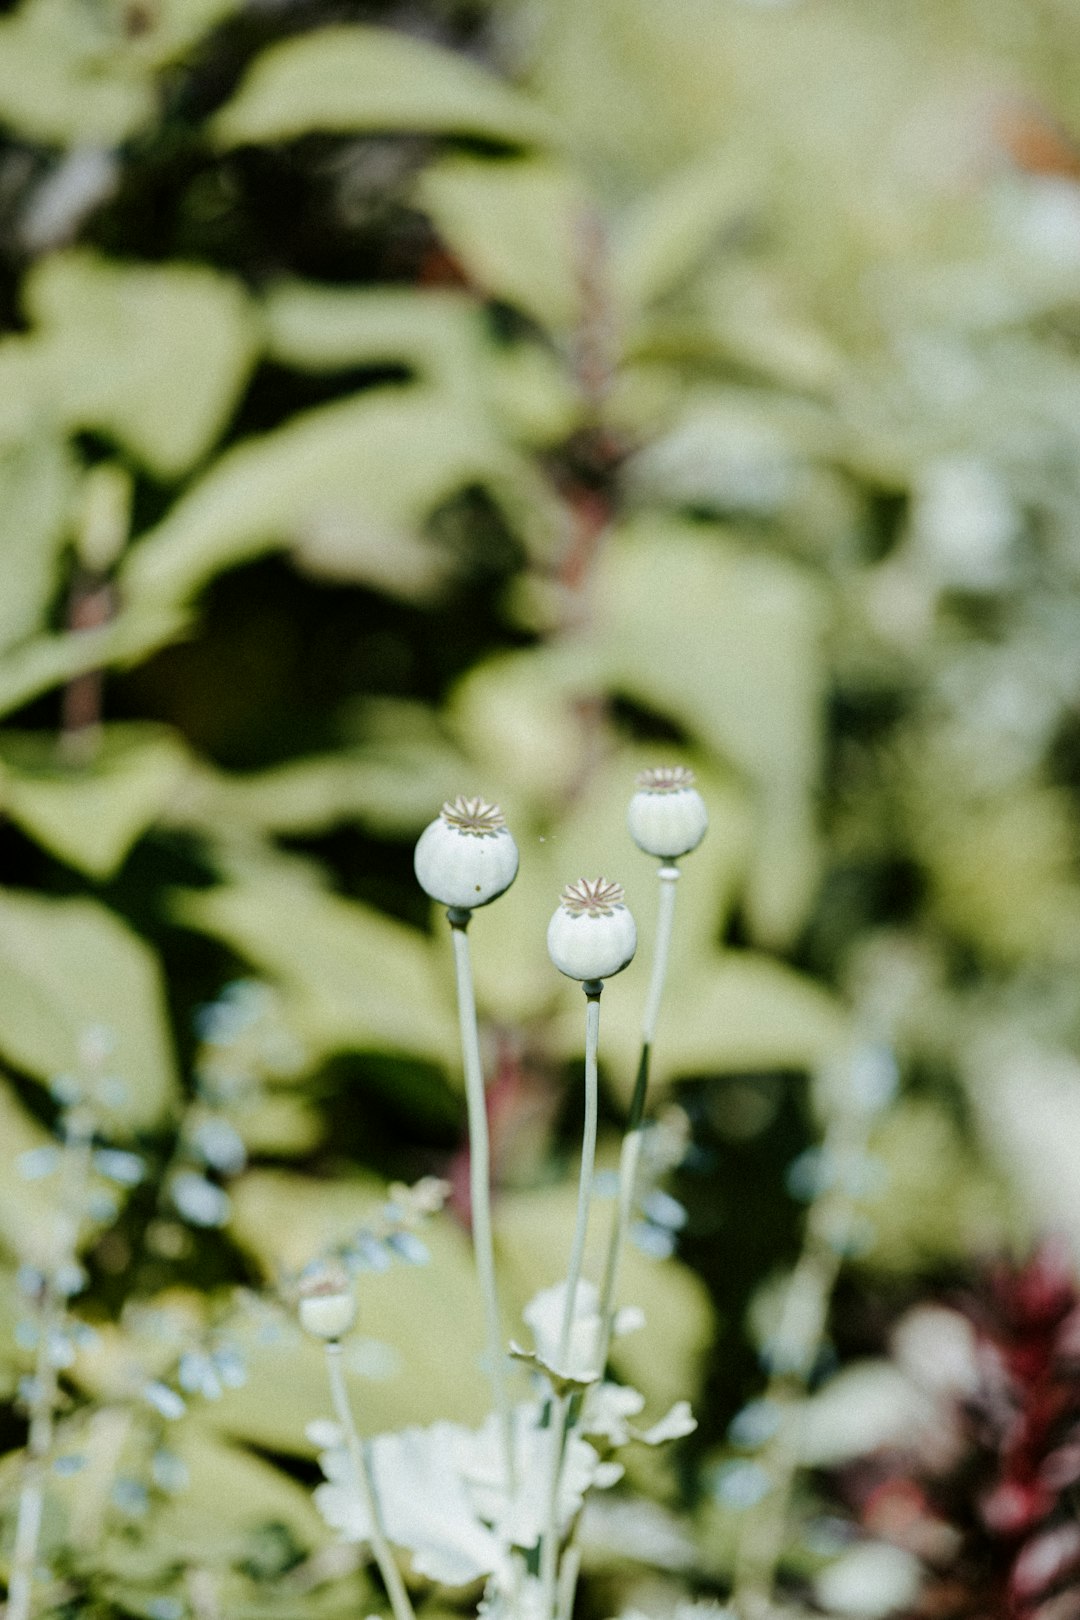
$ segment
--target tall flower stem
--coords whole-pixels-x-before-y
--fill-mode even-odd
[[[666,862],[659,867],[660,893],[654,956],[642,1027],[642,1048],[628,1122],[621,1149],[615,1214],[609,1241],[600,1296],[601,1341],[599,1346],[598,1365],[602,1373],[608,1355],[616,1311],[615,1299],[621,1253],[629,1231],[641,1148],[651,1052],[668,968],[675,910],[676,884],[681,874],[675,862]]]
[[[598,1052],[601,980],[587,980],[582,984],[586,997],[585,1109],[576,1219],[556,1359],[556,1371],[567,1371],[578,1290],[581,1279],[594,1177],[598,1116]],[[556,1616],[559,1542],[558,1499],[572,1397],[564,1393],[548,1411],[551,1434],[551,1458],[548,1485],[545,1528],[541,1545],[540,1571],[543,1615]]]
[[[466,1089],[469,1136],[470,1199],[473,1248],[484,1308],[488,1370],[499,1427],[508,1496],[516,1486],[512,1422],[506,1375],[506,1362],[496,1280],[490,1194],[490,1148],[473,979],[467,933],[471,912],[453,906],[447,912],[453,943],[461,1041]]]
[[[365,1453],[355,1424],[342,1370],[340,1341],[326,1342],[325,1349],[327,1369],[334,1410],[344,1435],[360,1498],[371,1525],[370,1543],[373,1555],[389,1597],[395,1620],[415,1620],[415,1614],[398,1567],[382,1526],[374,1483]]]
[[[585,1110],[575,1229],[567,1275],[567,1284],[558,1347],[558,1365],[560,1370],[566,1366],[584,1257],[594,1176],[598,1118],[598,1051],[601,981],[584,981],[586,999]]]

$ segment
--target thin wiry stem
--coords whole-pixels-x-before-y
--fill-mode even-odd
[[[374,1483],[353,1416],[344,1380],[341,1362],[341,1344],[331,1340],[325,1347],[328,1376],[335,1413],[343,1431],[360,1498],[371,1525],[370,1546],[389,1598],[395,1620],[415,1620],[415,1614],[400,1572],[382,1526]]]
[[[616,1292],[619,1263],[631,1222],[641,1149],[650,1059],[667,973],[673,929],[676,884],[681,872],[674,862],[666,862],[659,868],[660,892],[653,963],[643,1016],[642,1047],[628,1121],[621,1148],[616,1205],[605,1261],[599,1304],[600,1329],[595,1366],[602,1376],[607,1361],[616,1315]],[[572,1544],[568,1549],[559,1581],[559,1620],[568,1620],[572,1612],[580,1555]]]
[[[598,1117],[598,1046],[601,982],[586,981],[585,1111],[576,1218],[558,1346],[557,1366],[561,1370],[565,1367],[569,1350],[584,1256],[594,1176]]]
[[[508,1498],[516,1485],[512,1420],[507,1385],[506,1364],[496,1278],[490,1200],[490,1154],[486,1106],[470,955],[466,930],[471,913],[454,909],[448,912],[454,951],[460,1030],[466,1088],[469,1135],[470,1195],[473,1248],[484,1308],[488,1370],[500,1434]]]
[[[598,1114],[598,1051],[601,981],[586,981],[583,986],[586,996],[585,1113],[576,1218],[555,1367],[560,1372],[567,1371],[578,1290],[581,1279],[594,1177]],[[569,1419],[570,1395],[562,1395],[548,1411],[552,1437],[545,1526],[541,1547],[540,1571],[543,1613],[554,1617],[556,1610],[559,1542],[558,1497]]]
[[[676,886],[681,871],[674,863],[665,863],[659,868],[660,890],[654,957],[643,1019],[641,1054],[629,1118],[621,1149],[616,1206],[606,1258],[600,1297],[601,1340],[597,1357],[601,1372],[606,1362],[615,1320],[615,1300],[619,1263],[630,1225],[641,1147],[650,1058],[667,972],[674,921]]]

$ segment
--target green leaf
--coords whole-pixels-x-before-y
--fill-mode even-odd
[[[291,546],[304,566],[339,577],[360,578],[407,595],[427,593],[440,579],[444,560],[435,548],[416,540],[413,530],[435,507],[470,484],[484,484],[516,514],[531,495],[537,475],[502,442],[476,412],[463,409],[460,398],[420,385],[376,390],[295,416],[285,427],[228,451],[205,477],[131,553],[122,576],[133,599],[185,601],[219,571],[276,548]]]
[[[0,119],[24,137],[36,142],[59,145],[112,145],[124,139],[149,120],[155,105],[149,74],[139,68],[124,51],[119,29],[101,21],[108,14],[67,0],[24,0],[24,5],[0,21]]]
[[[64,541],[75,480],[72,460],[61,442],[41,433],[23,443],[0,449],[0,575],[5,583],[0,596],[0,652],[37,631],[41,625],[56,589],[58,556]]]
[[[169,1436],[169,1446],[188,1469],[189,1482],[185,1488],[157,1503],[146,1535],[151,1547],[158,1547],[167,1563],[191,1563],[201,1568],[238,1563],[251,1556],[253,1534],[266,1525],[285,1525],[300,1547],[323,1546],[331,1537],[313,1505],[310,1491],[276,1467],[216,1435],[205,1423],[188,1423]]]
[[[384,1273],[363,1273],[357,1282],[359,1313],[357,1335],[346,1343],[347,1368],[352,1363],[357,1420],[366,1435],[442,1419],[479,1423],[490,1405],[489,1387],[481,1369],[484,1334],[482,1308],[468,1238],[448,1217],[426,1221],[421,1237],[432,1258],[426,1266],[396,1265]],[[386,1187],[371,1176],[326,1183],[286,1172],[253,1170],[235,1187],[232,1234],[257,1260],[268,1279],[296,1273],[311,1259],[352,1236],[363,1226],[378,1225]],[[207,1410],[207,1418],[226,1432],[264,1446],[295,1452],[311,1452],[303,1426],[331,1413],[322,1346],[298,1334],[285,1334],[274,1344],[261,1343],[257,1327],[239,1327],[249,1371],[248,1383]],[[282,1388],[289,1390],[288,1402],[278,1398]],[[439,1328],[453,1322],[452,1336]]]
[[[825,695],[824,600],[811,573],[775,557],[739,545],[721,528],[643,515],[629,525],[602,557],[594,584],[597,605],[596,654],[598,672],[612,689],[681,722],[695,738],[743,772],[760,797],[761,833],[755,851],[747,907],[755,938],[768,945],[786,945],[804,920],[818,876],[818,854],[811,807],[821,761]],[[773,875],[776,861],[783,862],[782,883]]]
[[[1060,1180],[1052,1171],[1055,1153],[1072,1147],[1080,1118],[1075,1099],[1076,1063],[1070,1055],[1056,1074],[1041,1056],[1006,1075],[1008,1062],[989,1075],[981,1065],[971,1089],[973,1108],[989,1146],[1000,1151],[1000,1172],[982,1165],[947,1110],[931,1098],[903,1101],[891,1108],[873,1135],[871,1150],[887,1169],[887,1193],[868,1207],[874,1241],[858,1264],[870,1270],[905,1275],[940,1268],[942,1261],[965,1264],[973,1252],[989,1253],[1030,1244],[1028,1224],[1020,1215],[1017,1189],[1026,1194],[1034,1228],[1067,1232],[1073,1239],[1080,1228],[1070,1176]]]
[[[158,103],[152,70],[185,50],[215,23],[237,7],[238,0],[160,0],[140,16],[146,20],[136,36],[126,29],[124,14],[116,8],[86,6],[79,0],[26,0],[0,22],[0,120],[34,143],[87,148],[117,145],[153,119]]]
[[[0,1237],[7,1252],[21,1261],[39,1264],[46,1260],[55,1236],[57,1211],[55,1179],[28,1180],[19,1173],[18,1161],[22,1154],[53,1145],[55,1140],[23,1107],[6,1080],[0,1079]]]
[[[613,280],[627,313],[632,317],[682,284],[718,244],[723,233],[744,216],[760,193],[760,177],[747,165],[744,154],[728,147],[713,151],[666,179],[623,217],[616,235],[612,268]]]
[[[229,885],[176,897],[176,914],[188,925],[225,941],[263,974],[280,984],[300,1034],[318,1051],[381,1050],[421,1057],[440,1065],[456,1061],[457,1043],[456,1021],[431,943],[424,935],[369,908],[328,893],[302,868],[279,859],[252,866]]]
[[[256,333],[244,292],[235,281],[207,268],[175,264],[163,267],[119,265],[84,250],[44,257],[25,279],[23,297],[26,314],[36,323],[58,417],[70,431],[92,429],[113,436],[160,478],[175,478],[206,453],[223,428],[249,372],[255,353]]]
[[[76,766],[65,762],[53,737],[39,733],[0,733],[0,807],[27,833],[70,864],[97,878],[111,877],[139,837],[156,820],[178,788],[188,768],[187,751],[176,734],[161,726],[134,723],[108,726],[102,733],[100,745],[91,762]]]
[[[325,27],[269,47],[256,60],[237,92],[212,122],[212,133],[221,146],[289,140],[310,132],[375,133],[395,130],[476,137],[511,144],[545,141],[552,130],[541,109],[460,55],[398,32],[368,26],[340,25]]]
[[[572,173],[550,160],[539,158],[491,160],[453,156],[426,168],[418,186],[418,201],[479,289],[532,315],[541,324],[560,331],[575,327],[582,319],[588,241],[586,201]]]
[[[448,289],[388,288],[358,290],[289,281],[272,288],[263,302],[269,356],[301,370],[333,371],[352,366],[403,364],[431,383],[467,393],[475,390],[485,348],[481,314],[474,300],[463,292]]]
[[[0,976],[5,987],[0,1002],[0,1050],[15,1065],[42,1080],[79,1070],[79,1041],[89,1028],[106,1027],[115,1043],[109,1067],[125,1086],[126,1099],[114,1112],[134,1128],[156,1122],[174,1095],[176,1079],[160,970],[154,952],[108,909],[91,899],[53,900],[7,890],[0,892]]]
[[[212,831],[230,824],[285,835],[320,833],[344,822],[358,822],[384,837],[418,834],[446,799],[455,797],[466,770],[461,757],[446,741],[401,740],[396,746],[392,741],[306,760],[242,777],[207,771],[199,772],[174,819]]]
[[[762,953],[746,950],[708,953],[683,973],[672,973],[664,1001],[649,1074],[655,1089],[680,1076],[783,1069],[810,1071],[829,1058],[842,1055],[850,1043],[852,1032],[844,1006],[811,978]],[[606,1023],[602,1050],[612,1086],[628,1105],[640,1051],[640,1032],[624,1018]],[[574,1051],[582,1049],[579,1033]]]
[[[50,688],[87,671],[117,664],[124,666],[134,663],[181,634],[188,622],[187,615],[177,608],[142,602],[121,612],[111,623],[100,629],[39,636],[0,657],[0,715],[16,710]]]

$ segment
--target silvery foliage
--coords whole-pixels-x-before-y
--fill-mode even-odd
[[[497,1419],[493,1412],[478,1429],[447,1421],[376,1436],[369,1445],[370,1464],[383,1528],[393,1546],[410,1554],[414,1573],[450,1587],[485,1581],[484,1620],[530,1620],[541,1613],[539,1583],[526,1572],[522,1554],[536,1547],[546,1523],[546,1483],[552,1475],[551,1447],[560,1429],[550,1421],[553,1397],[573,1391],[581,1401],[579,1417],[567,1438],[559,1480],[557,1522],[561,1535],[569,1532],[590,1490],[611,1488],[625,1471],[616,1454],[631,1442],[655,1445],[686,1435],[697,1426],[686,1401],[679,1402],[656,1425],[643,1429],[634,1426],[645,1400],[637,1390],[602,1380],[594,1362],[601,1323],[596,1288],[584,1282],[578,1286],[569,1352],[562,1365],[555,1365],[566,1284],[541,1291],[525,1309],[524,1318],[534,1337],[532,1349],[514,1348],[514,1354],[534,1371],[535,1395],[512,1409],[516,1489],[506,1489]],[[355,1481],[343,1435],[335,1423],[317,1422],[308,1430],[327,1480],[315,1490],[316,1505],[327,1523],[349,1541],[367,1543],[373,1529]],[[618,1335],[642,1325],[641,1312],[631,1309],[620,1312],[614,1329]]]

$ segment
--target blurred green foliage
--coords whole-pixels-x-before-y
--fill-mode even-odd
[[[677,1179],[692,1216],[680,1263],[636,1263],[628,1292],[653,1308],[631,1375],[658,1405],[687,1391],[722,1315],[727,1356],[707,1371],[707,1443],[756,1376],[741,1320],[753,1290],[795,1251],[798,1215],[782,1190],[783,1166],[817,1129],[803,1080],[862,1030],[896,1044],[910,1089],[877,1144],[894,1180],[860,1276],[894,1290],[1049,1220],[1080,1239],[1073,1179],[1080,1002],[1080,635],[1080,15],[1067,0],[800,0],[621,0],[237,5],[225,0],[20,0],[0,17],[0,1050],[6,1068],[0,1230],[12,1265],[33,1251],[33,1203],[11,1165],[53,1119],[44,1083],[72,1067],[87,1024],[109,1025],[128,1094],[115,1130],[161,1151],[181,1107],[194,1009],[235,972],[268,979],[310,1061],[249,1118],[254,1167],[236,1183],[234,1225],[179,1267],[195,1315],[215,1309],[199,1281],[262,1283],[365,1210],[372,1173],[412,1175],[453,1163],[461,1125],[448,952],[410,878],[410,842],[448,794],[479,789],[503,804],[524,854],[519,883],[474,929],[480,1000],[508,1081],[500,1226],[514,1304],[557,1273],[569,1213],[556,1162],[575,1116],[561,1077],[581,1046],[577,1002],[547,964],[542,926],[564,881],[601,869],[623,879],[647,939],[655,897],[621,827],[633,770],[674,756],[694,764],[711,805],[712,833],[685,873],[672,989],[656,1054],[657,1096],[682,1099],[697,1148]],[[137,1552],[126,1531],[82,1590],[106,1612],[151,1613],[138,1592],[191,1560],[223,1579],[222,1613],[271,1614],[232,1503],[310,1552],[323,1536],[300,1486],[314,1372],[276,1355],[195,1427],[191,1524],[162,1512]],[[371,1387],[371,1423],[475,1414],[474,1314],[461,1233],[445,1228],[428,1272],[373,1283],[370,1329],[393,1344],[405,1371]],[[126,1355],[123,1301],[147,1291],[128,1263],[153,1213],[138,1198],[87,1256],[111,1353]],[[631,974],[610,987],[605,1071],[613,1123],[629,1101],[643,988]],[[78,1362],[72,1387],[114,1399],[105,1370]],[[452,1365],[429,1324],[441,1311],[462,1330]],[[316,1582],[286,1612],[337,1613]]]

